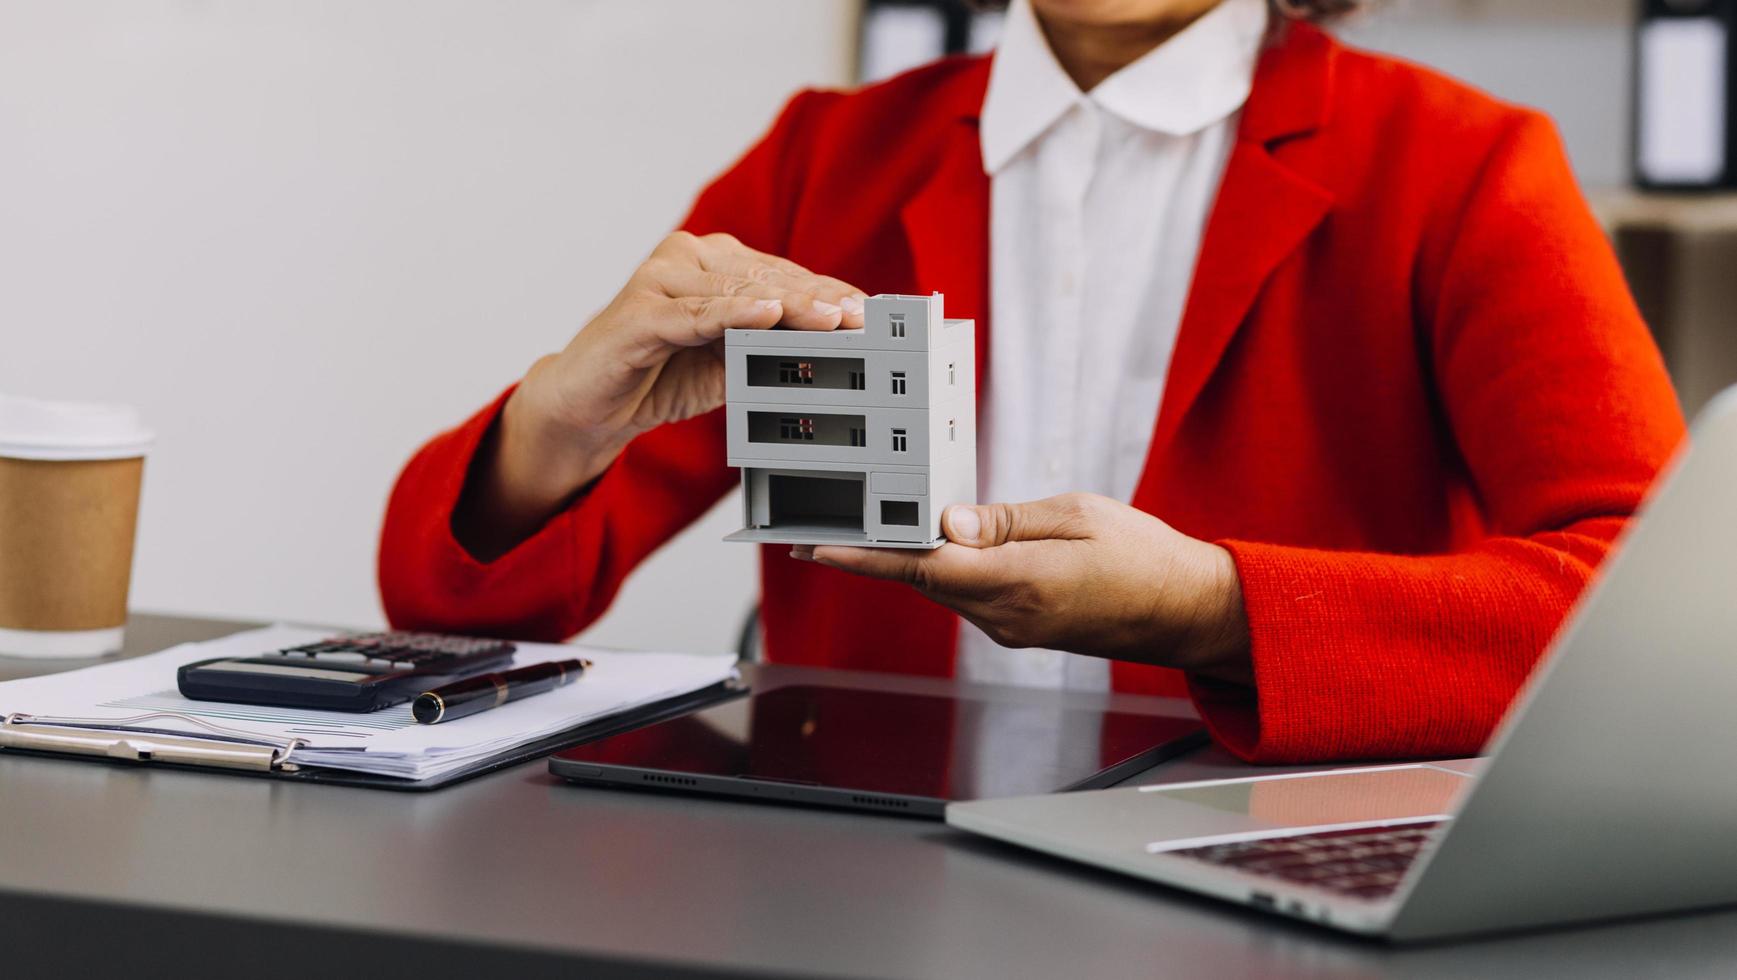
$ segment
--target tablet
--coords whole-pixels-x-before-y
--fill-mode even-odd
[[[1130,713],[1083,705],[1077,696],[1034,697],[1034,691],[1006,700],[938,696],[849,687],[794,684],[748,695],[560,753],[549,761],[552,773],[576,783],[731,796],[777,802],[811,804],[940,818],[947,802],[1109,786],[1206,740],[1201,724],[1192,719]]]

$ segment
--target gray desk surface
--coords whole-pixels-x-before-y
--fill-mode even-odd
[[[0,758],[0,973],[47,976],[104,973],[133,975],[420,975],[555,976],[584,965],[588,976],[747,974],[867,976],[1605,977],[1737,976],[1737,913],[1721,912],[1399,950],[1293,924],[960,835],[934,822],[572,787],[553,780],[538,761],[431,794],[406,794],[12,756]],[[140,616],[132,624],[131,653],[240,629],[239,624]],[[1250,770],[1210,749],[1154,769],[1139,781],[1168,781]],[[0,679],[41,669],[0,660]]]

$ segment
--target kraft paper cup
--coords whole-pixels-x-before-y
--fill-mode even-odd
[[[153,438],[132,407],[39,401],[0,395],[0,657],[87,658],[118,652],[123,639],[144,458]]]

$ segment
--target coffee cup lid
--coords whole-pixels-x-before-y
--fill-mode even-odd
[[[126,405],[47,401],[0,394],[0,457],[36,460],[93,460],[143,457],[153,440],[153,433],[144,426],[136,409]]]

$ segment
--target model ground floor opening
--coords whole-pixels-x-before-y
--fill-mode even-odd
[[[861,474],[812,474],[767,473],[767,490],[758,513],[751,516],[751,525],[765,527],[807,528],[865,532],[866,482]]]
[[[750,467],[743,470],[745,529],[729,536],[729,540],[779,543],[843,544],[927,548],[938,547],[941,542],[931,532],[926,478],[918,474],[893,474],[846,470],[810,470]]]

